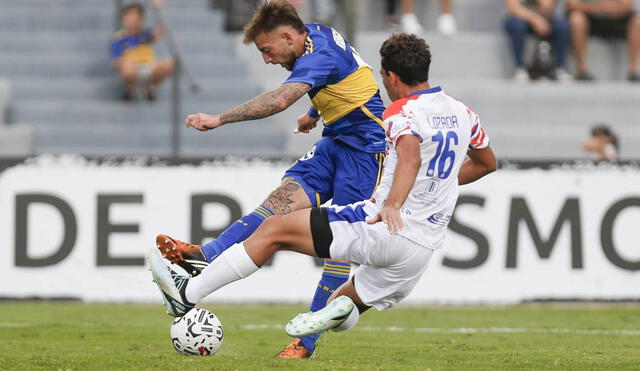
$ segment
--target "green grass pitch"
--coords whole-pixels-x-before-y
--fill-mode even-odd
[[[571,306],[567,305],[530,305],[499,307],[401,307],[382,312],[371,311],[362,316],[357,328],[345,333],[328,333],[319,340],[316,360],[278,360],[273,356],[290,340],[281,328],[293,315],[305,309],[301,306],[263,305],[238,305],[204,306],[219,315],[225,330],[224,344],[220,352],[212,357],[190,357],[179,355],[171,346],[168,333],[171,320],[161,305],[130,305],[30,302],[0,302],[0,369],[54,369],[58,370],[135,369],[212,369],[221,370],[306,369],[393,370],[398,369],[421,370],[570,369],[575,370],[598,369],[638,369],[640,365],[640,307],[632,305]]]

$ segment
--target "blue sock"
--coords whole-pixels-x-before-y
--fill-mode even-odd
[[[210,262],[235,243],[241,242],[247,239],[259,226],[264,220],[270,216],[274,215],[274,212],[265,206],[261,205],[252,212],[238,220],[231,225],[217,238],[201,247],[207,261]]]
[[[312,302],[310,308],[311,311],[316,311],[325,307],[328,299],[334,291],[349,279],[349,275],[351,264],[329,260],[325,260],[323,272]],[[321,334],[308,335],[310,336],[301,337],[301,343],[308,350],[313,351],[317,340]]]

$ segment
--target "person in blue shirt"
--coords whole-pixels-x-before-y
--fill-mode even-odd
[[[218,114],[201,113],[188,115],[185,125],[201,131],[207,131],[231,123],[268,117],[284,110],[306,94],[311,98],[311,109],[298,118],[298,131],[307,132],[315,127],[321,117],[323,122],[323,137],[285,173],[281,183],[255,210],[234,223],[212,242],[202,246],[188,244],[160,234],[156,240],[159,249],[165,257],[195,275],[229,247],[248,238],[267,217],[274,215],[283,215],[299,209],[318,206],[331,199],[334,204],[342,205],[370,198],[380,179],[385,148],[385,135],[381,118],[384,108],[372,70],[340,34],[330,27],[318,23],[304,24],[291,4],[283,0],[272,0],[260,6],[244,32],[244,43],[255,43],[266,63],[279,65],[291,72],[287,80],[278,88],[255,97],[240,105]],[[313,312],[324,307],[330,294],[349,279],[350,262],[325,259],[324,269],[311,306]],[[307,358],[313,355],[318,334],[295,340],[279,354],[279,358]]]
[[[121,17],[122,29],[115,32],[111,42],[110,53],[112,64],[118,73],[124,85],[123,100],[129,101],[133,98],[136,85],[142,82],[144,86],[146,98],[154,101],[156,88],[165,78],[173,73],[176,64],[172,58],[158,59],[154,53],[153,42],[163,37],[164,31],[163,27],[149,28],[144,26],[144,6],[135,3],[124,6],[121,10]],[[158,8],[163,5],[161,0],[154,0],[151,5]]]

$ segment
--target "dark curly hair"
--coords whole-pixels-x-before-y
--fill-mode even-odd
[[[413,34],[398,33],[394,34],[385,41],[380,48],[381,62],[382,67],[387,71],[392,71],[400,77],[401,81],[410,86],[414,86],[419,84],[428,80],[431,57],[430,49],[424,40]]]
[[[271,0],[258,7],[253,17],[244,29],[244,38],[243,42],[247,44],[254,41],[257,35],[266,32],[270,32],[282,25],[288,25],[293,27],[300,35],[306,31],[305,25],[299,16],[296,10],[288,1],[282,0]]]

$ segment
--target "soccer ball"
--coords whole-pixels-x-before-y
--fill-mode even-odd
[[[172,343],[175,349],[180,353],[184,355],[193,355],[208,356],[213,355],[218,352],[222,345],[223,339],[223,328],[221,323],[217,317],[211,312],[205,309],[199,308],[194,308],[181,317],[175,319],[171,327],[170,334]]]

